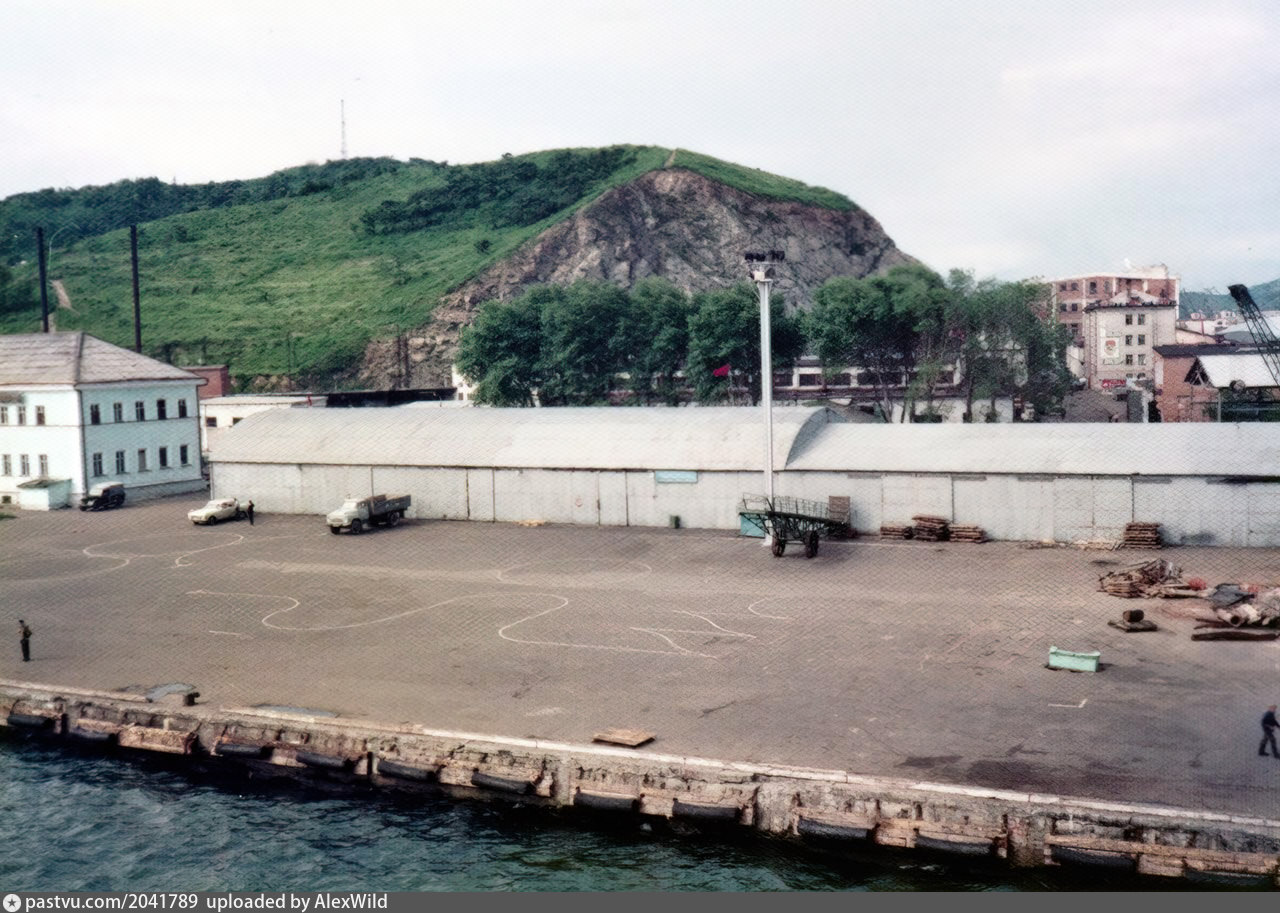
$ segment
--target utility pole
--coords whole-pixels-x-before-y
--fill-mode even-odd
[[[348,157],[345,120],[345,101],[343,98],[340,103],[341,139],[340,158],[344,160]]]
[[[38,250],[38,258],[40,293],[42,316],[42,333],[50,333],[49,307],[48,309],[46,255],[44,243],[44,231],[42,227],[36,227],[36,238]]]
[[[130,235],[133,305],[134,309],[134,326],[135,334],[134,351],[140,354],[142,349],[140,310],[139,278],[137,236],[137,225],[133,223],[130,227]]]
[[[761,397],[765,426],[765,493],[771,505],[774,497],[773,435],[772,420],[772,380],[770,288],[776,271],[769,264],[785,260],[785,252],[781,250],[763,251],[749,251],[744,254],[751,280],[756,284],[759,294],[760,309],[761,371]]]

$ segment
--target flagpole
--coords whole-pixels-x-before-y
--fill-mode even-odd
[[[765,492],[771,506],[774,499],[772,400],[771,337],[770,289],[772,281],[768,276],[768,270],[753,271],[753,278],[759,290],[761,339],[761,396],[765,427]]]

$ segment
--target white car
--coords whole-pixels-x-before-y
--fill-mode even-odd
[[[214,525],[222,520],[239,520],[245,518],[246,513],[235,498],[212,499],[201,508],[189,511],[187,516],[193,524]]]

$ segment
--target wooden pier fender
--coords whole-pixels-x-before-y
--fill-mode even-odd
[[[4,717],[5,726],[32,731],[44,731],[62,735],[66,730],[66,720],[60,702],[17,699],[11,703]]]
[[[1175,846],[1077,834],[1047,835],[1045,839],[1045,863],[1053,865],[1075,865],[1117,868],[1142,874],[1189,878],[1201,882],[1227,884],[1268,884],[1280,887],[1280,855],[1272,853],[1254,853]]]

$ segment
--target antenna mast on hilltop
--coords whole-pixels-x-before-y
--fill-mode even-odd
[[[340,158],[345,160],[347,157],[347,145],[345,121],[345,101],[343,98],[340,102],[341,138]]]

